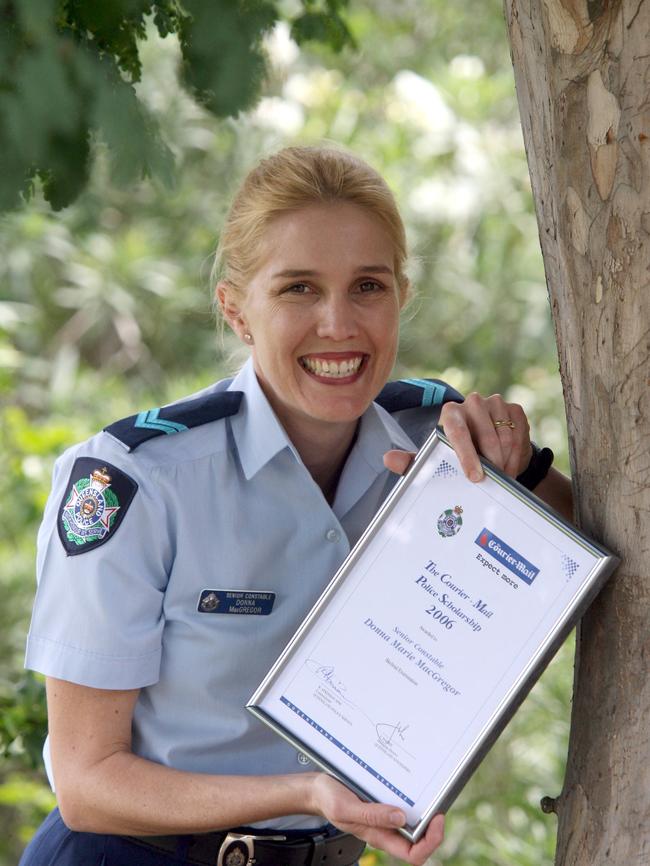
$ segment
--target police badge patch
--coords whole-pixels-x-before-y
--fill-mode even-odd
[[[64,496],[59,509],[58,522],[59,536],[68,556],[85,552],[102,544],[114,535],[131,503],[138,487],[137,483],[121,470],[107,463],[94,458],[82,457],[75,460]]]
[[[454,508],[445,510],[439,517],[437,523],[438,534],[443,537],[451,537],[455,535],[460,531],[463,522],[461,517],[463,510],[461,506],[455,506]]]

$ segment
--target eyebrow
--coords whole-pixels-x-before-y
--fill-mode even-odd
[[[273,278],[281,277],[286,278],[313,277],[319,276],[319,272],[314,270],[304,269],[287,269],[272,274]],[[389,275],[393,275],[393,269],[385,265],[362,265],[356,269],[355,273],[384,273]]]

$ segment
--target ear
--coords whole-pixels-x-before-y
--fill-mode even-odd
[[[223,281],[217,284],[215,291],[215,296],[223,314],[224,318],[236,335],[243,340],[243,336],[246,331],[246,326],[237,294],[227,282]]]

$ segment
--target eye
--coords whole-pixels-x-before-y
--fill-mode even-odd
[[[296,283],[287,287],[284,291],[293,294],[303,295],[311,292],[310,287],[305,283]]]
[[[384,288],[382,284],[374,280],[365,280],[358,284],[358,289],[360,293],[366,294],[380,291]]]

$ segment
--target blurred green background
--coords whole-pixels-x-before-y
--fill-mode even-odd
[[[55,456],[64,448],[121,416],[178,398],[231,372],[243,355],[227,334],[222,343],[214,327],[208,274],[222,219],[236,185],[259,157],[288,143],[332,140],[352,148],[385,175],[400,203],[412,248],[411,275],[417,297],[405,316],[397,376],[441,376],[462,391],[500,392],[526,406],[537,441],[554,448],[559,466],[567,470],[564,417],[556,354],[500,0],[466,0],[464,5],[432,0],[377,0],[351,3],[346,18],[356,44],[336,54],[320,44],[297,46],[283,22],[264,40],[270,69],[257,106],[236,118],[216,120],[178,84],[179,44],[174,35],[162,39],[151,25],[139,49],[144,71],[136,92],[157,121],[178,166],[172,188],[157,181],[115,181],[106,144],[94,141],[95,157],[88,185],[72,205],[54,214],[38,188],[29,204],[3,216],[0,225],[0,592],[0,866],[14,866],[26,842],[54,802],[41,772],[40,749],[46,726],[42,682],[22,670],[22,655],[34,585],[35,537]],[[451,866],[545,866],[553,861],[556,819],[540,812],[540,797],[560,791],[567,745],[573,649],[565,645],[450,812],[445,844],[433,861]],[[363,866],[385,866],[391,858],[369,851]]]

